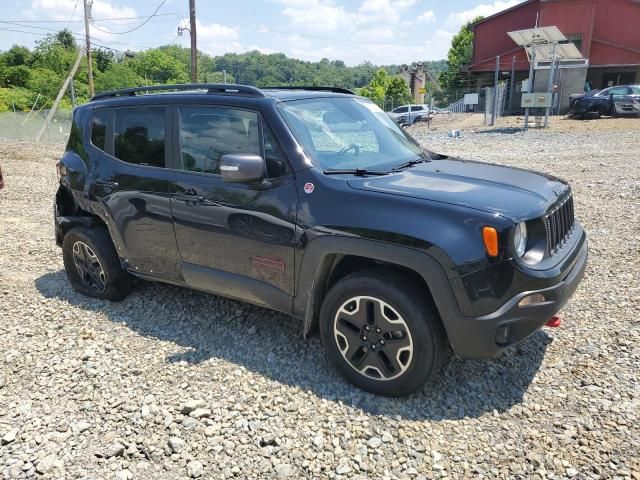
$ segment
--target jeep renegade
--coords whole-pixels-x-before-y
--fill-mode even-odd
[[[358,387],[381,395],[400,396],[416,391],[447,362],[449,348],[462,359],[491,358],[543,327],[569,299],[583,276],[587,259],[587,236],[575,217],[571,189],[566,182],[545,174],[474,161],[455,159],[425,150],[371,101],[339,88],[258,88],[240,85],[198,84],[134,88],[102,93],[75,110],[67,149],[57,166],[60,183],[55,200],[55,235],[70,283],[81,293],[103,299],[122,300],[132,288],[132,277],[175,284],[260,305],[301,318],[305,337],[318,331],[328,356],[339,372]]]

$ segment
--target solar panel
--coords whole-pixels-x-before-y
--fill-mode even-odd
[[[556,60],[576,60],[583,59],[583,56],[573,43],[568,43],[564,44],[560,44],[556,45],[556,49],[555,56]],[[534,49],[535,51],[535,59],[538,61],[551,61],[553,57],[553,50],[554,46],[549,44],[542,45],[538,45],[525,47],[530,58],[533,54]]]
[[[509,32],[508,35],[514,40],[517,45],[525,47],[527,46],[557,43],[567,41],[567,39],[556,26],[552,26],[548,27],[542,27]]]

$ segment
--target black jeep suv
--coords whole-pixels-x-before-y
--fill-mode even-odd
[[[557,178],[525,170],[451,158],[426,151],[373,103],[346,90],[331,88],[258,89],[248,85],[189,85],[135,88],[99,94],[75,111],[67,149],[57,166],[60,184],[55,201],[55,232],[70,283],[80,292],[101,299],[122,300],[130,290],[132,277],[189,287],[275,309],[301,319],[305,336],[318,331],[330,359],[346,378],[363,389],[383,395],[400,396],[415,391],[446,363],[449,346],[462,359],[490,358],[530,335],[548,322],[573,294],[584,272],[587,258],[586,234],[575,218],[571,187]]]

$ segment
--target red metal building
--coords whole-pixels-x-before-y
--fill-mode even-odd
[[[515,71],[520,72],[528,71],[529,63],[524,49],[518,47],[506,32],[536,27],[557,26],[564,35],[576,45],[588,62],[586,80],[592,88],[604,88],[611,85],[640,83],[640,0],[528,0],[518,5],[498,13],[479,22],[474,25],[474,47],[472,64],[468,70],[479,81],[495,69],[496,56],[501,55],[501,70],[510,71],[515,56]]]

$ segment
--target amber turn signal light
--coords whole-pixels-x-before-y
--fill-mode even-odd
[[[491,257],[498,257],[498,235],[496,229],[492,227],[483,227],[483,240],[487,254]]]

